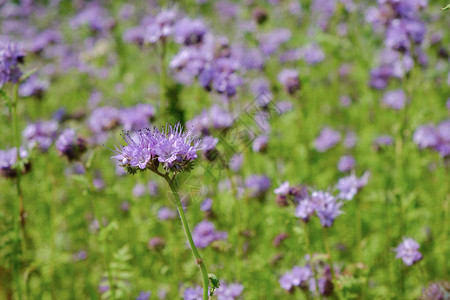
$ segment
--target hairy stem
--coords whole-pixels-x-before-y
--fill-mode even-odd
[[[318,284],[318,280],[316,270],[313,263],[313,254],[312,249],[310,244],[309,233],[307,226],[307,223],[303,222],[302,221],[304,231],[305,239],[306,250],[310,258],[311,266],[311,270],[312,270],[315,283],[315,291],[317,294],[320,300],[322,300],[322,297],[319,290]],[[307,290],[306,293],[308,293]]]
[[[20,163],[20,138],[18,124],[17,108],[18,96],[18,91],[19,85],[18,83],[13,86],[13,93],[11,103],[11,111],[13,131],[14,139],[14,143],[16,147],[17,154],[16,177],[16,188],[18,197],[18,201],[15,201],[14,203],[15,210],[13,215],[14,216],[14,230],[15,228],[17,242],[21,242],[21,251],[23,255],[25,247],[24,248],[25,230],[25,216],[23,200],[23,196],[21,186],[21,177],[22,167]],[[13,274],[16,287],[17,299],[22,300],[22,288],[20,276],[20,263],[19,256],[20,254],[15,251],[15,258]],[[17,216],[19,219],[15,220]]]
[[[337,286],[337,277],[334,269],[334,265],[331,253],[328,236],[327,228],[322,227],[322,230],[323,240],[326,250],[328,257],[333,284],[335,287],[336,294],[338,299],[344,299],[339,288]]]
[[[189,227],[181,202],[178,192],[177,188],[173,180],[171,180],[167,173],[163,176],[168,183],[174,195],[177,208],[178,212],[180,216],[183,227],[191,249],[195,258],[197,264],[200,269],[202,274],[203,286],[203,300],[208,300],[208,294],[209,280],[207,270],[202,258],[199,252],[194,243]]]

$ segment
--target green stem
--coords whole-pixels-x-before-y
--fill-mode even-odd
[[[318,280],[317,275],[313,262],[313,253],[311,248],[309,236],[309,232],[307,227],[307,223],[303,222],[302,221],[304,230],[305,240],[306,250],[310,258],[311,266],[311,270],[312,270],[315,283],[315,291],[317,294],[320,300],[322,299],[318,286]]]
[[[207,270],[202,258],[194,243],[189,227],[181,202],[180,198],[178,194],[177,188],[173,180],[169,179],[168,173],[163,176],[168,183],[174,195],[176,204],[186,236],[188,240],[191,249],[195,258],[196,262],[200,269],[202,274],[203,284],[203,300],[208,300],[208,294],[209,280]]]
[[[14,227],[16,234],[17,242],[20,241],[21,245],[22,255],[24,252],[25,224],[25,217],[23,200],[23,196],[21,186],[21,177],[22,167],[20,164],[20,138],[18,126],[17,108],[18,96],[18,92],[19,84],[15,84],[13,88],[13,95],[11,103],[11,110],[14,141],[16,148],[17,153],[16,178],[16,186],[18,198],[18,202],[15,201],[15,207],[14,216],[19,217],[18,223],[14,217]],[[15,254],[17,255],[16,259],[14,263],[14,280],[16,285],[17,293],[17,298],[20,300],[22,299],[22,289],[20,277],[20,262],[18,256],[18,254],[15,250]]]
[[[161,43],[160,64],[160,76],[159,81],[160,85],[159,90],[160,95],[159,104],[159,109],[163,116],[165,115],[167,107],[165,100],[166,92],[166,66],[165,62],[166,50],[166,45],[165,41],[162,41]]]
[[[344,299],[339,288],[337,286],[337,277],[334,269],[334,265],[329,244],[328,237],[327,228],[323,227],[322,226],[322,230],[323,240],[326,250],[328,257],[329,264],[332,277],[333,284],[334,284],[338,299]]]

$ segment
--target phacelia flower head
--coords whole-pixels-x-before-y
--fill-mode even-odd
[[[323,227],[331,227],[336,217],[340,215],[342,212],[340,209],[343,203],[337,200],[334,196],[327,192],[319,191],[314,191],[311,195],[311,201],[314,203],[317,216],[318,216]]]
[[[400,110],[404,108],[406,104],[407,100],[405,92],[401,89],[390,91],[389,91],[384,94],[383,99],[383,103],[389,107],[395,110]]]
[[[4,45],[0,45],[0,89],[6,82],[14,83],[18,82],[22,74],[19,68],[19,64],[23,64],[25,55],[21,48],[17,43],[8,42]]]
[[[252,197],[262,197],[265,193],[270,187],[271,183],[270,179],[266,176],[262,175],[252,175],[247,178],[245,182],[246,187],[249,189],[251,198]]]
[[[30,124],[25,128],[23,132],[23,136],[29,148],[37,147],[41,152],[46,152],[53,142],[56,137],[58,129],[58,122],[53,120],[47,121],[39,121],[35,123]]]
[[[203,291],[201,287],[199,286],[197,286],[193,288],[190,287],[185,289],[183,296],[183,299],[186,300],[202,300],[203,298]]]
[[[339,193],[338,197],[343,200],[352,200],[358,191],[359,190],[363,188],[368,182],[368,181],[370,174],[369,172],[365,172],[360,178],[357,177],[353,174],[349,176],[339,179],[338,183],[337,183],[336,187],[339,191]]]
[[[421,260],[423,256],[422,255],[418,250],[420,246],[414,239],[410,238],[404,238],[402,242],[400,244],[395,250],[396,254],[396,258],[401,259],[402,259],[405,264],[409,266],[410,266]]]
[[[141,291],[137,297],[136,296],[136,300],[149,300],[151,295],[151,292],[147,291]]]
[[[19,90],[19,95],[23,97],[35,97],[39,100],[43,98],[44,94],[44,93],[47,89],[49,85],[49,82],[41,79],[37,76],[31,76],[31,77],[21,84]]]
[[[291,271],[287,272],[284,274],[282,276],[279,280],[280,286],[284,289],[289,291],[296,287],[303,287],[309,280],[312,276],[313,274],[311,268],[308,266],[303,267],[295,266]]]
[[[145,30],[144,37],[145,41],[151,44],[154,44],[159,41],[164,41],[168,36],[172,35],[174,26],[177,16],[177,12],[174,10],[164,10],[157,14],[151,22],[145,26]]]
[[[17,149],[18,148],[14,147],[9,149],[4,150],[0,150],[0,175],[4,177],[10,178],[14,178],[17,174],[17,167],[16,165],[18,161],[17,158]],[[29,154],[26,148],[22,146],[19,150],[20,159],[24,162],[24,167],[21,173],[26,173],[30,168],[30,164],[28,160]]]
[[[324,127],[320,132],[319,136],[315,139],[314,143],[316,150],[320,152],[324,152],[333,147],[339,142],[341,138],[341,134],[337,131],[327,127]]]
[[[346,172],[352,170],[354,167],[356,162],[352,155],[345,155],[341,157],[338,163],[338,170],[341,172]]]
[[[205,34],[209,31],[207,27],[202,20],[198,19],[183,18],[175,24],[174,29],[174,35],[176,43],[187,45],[187,46],[194,45],[201,43]]]
[[[298,71],[291,69],[284,69],[279,73],[278,78],[279,82],[283,85],[287,92],[292,95],[295,94],[296,91],[300,89],[300,81],[298,73]]]
[[[205,248],[213,242],[219,240],[225,240],[228,236],[227,232],[216,231],[214,224],[208,221],[204,220],[198,224],[194,229],[192,234],[195,246],[199,248]]]
[[[197,159],[197,152],[201,147],[201,140],[197,139],[196,134],[193,130],[183,132],[183,128],[179,123],[174,126],[168,125],[160,130],[155,127],[152,129],[145,128],[136,132],[125,132],[123,137],[128,145],[118,147],[115,151],[116,155],[112,156],[130,173],[135,173],[138,169],[142,170],[149,169],[155,171],[161,163],[165,171],[169,172],[179,172],[188,171],[192,168],[194,160]]]
[[[243,285],[238,283],[234,283],[228,284],[224,282],[221,282],[220,285],[215,294],[217,296],[217,300],[233,300],[240,299],[240,297],[244,289]]]
[[[77,136],[75,130],[71,129],[65,129],[59,136],[56,141],[55,145],[60,154],[61,155],[66,157],[69,161],[78,160],[83,153],[87,150],[86,145],[86,141],[82,138]]]

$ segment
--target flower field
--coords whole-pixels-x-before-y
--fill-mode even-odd
[[[90,1],[80,0],[0,1],[0,161],[0,300],[127,299],[237,300],[242,299],[408,299],[439,300],[450,299],[450,3],[443,0],[276,0]]]

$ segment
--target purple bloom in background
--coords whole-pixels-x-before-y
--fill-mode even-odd
[[[90,130],[94,133],[98,134],[112,129],[119,125],[120,119],[120,113],[118,109],[109,106],[100,107],[95,109],[91,114],[88,120],[87,119],[87,124]]]
[[[305,52],[301,49],[297,48],[295,49],[291,49],[286,51],[280,55],[279,59],[281,63],[293,62],[298,61],[303,57],[304,53]]]
[[[268,138],[266,135],[260,135],[254,139],[252,146],[252,150],[255,152],[264,152],[267,150]]]
[[[163,221],[165,220],[174,219],[175,219],[177,215],[176,211],[173,210],[169,208],[164,206],[165,207],[161,207],[158,211],[158,218]]]
[[[17,83],[20,78],[22,74],[20,70],[18,65],[23,63],[25,55],[20,46],[16,43],[6,42],[6,44],[0,45],[0,88],[7,82],[13,83]]]
[[[38,54],[36,53],[41,53],[48,45],[57,43],[61,42],[62,38],[62,37],[61,33],[57,30],[53,29],[48,29],[44,31],[33,37],[32,41],[27,45],[26,50]]]
[[[296,91],[300,89],[300,81],[299,76],[297,71],[293,69],[283,69],[278,75],[278,79],[279,81],[284,87],[289,94],[293,95]]]
[[[358,191],[366,185],[367,185],[370,174],[369,172],[365,172],[360,178],[357,177],[353,174],[349,176],[339,179],[338,183],[337,183],[336,187],[339,191],[340,192],[338,196],[340,199],[347,200],[352,200]]]
[[[183,295],[184,299],[185,300],[202,300],[203,298],[203,289],[199,286],[194,287],[196,288],[188,288],[185,290]]]
[[[207,198],[201,203],[200,210],[204,212],[210,211],[212,207],[213,201],[211,198]]]
[[[339,132],[332,129],[328,127],[324,127],[320,132],[319,136],[315,139],[314,144],[317,151],[321,152],[325,152],[336,145],[340,140],[341,136]]]
[[[290,189],[290,185],[288,181],[284,181],[279,187],[274,190],[274,193],[278,195],[285,195],[285,196],[289,194]]]
[[[245,185],[248,190],[249,190],[250,194],[251,197],[255,197],[255,198],[263,196],[270,187],[271,183],[269,178],[267,176],[261,175],[253,175],[248,177],[245,181]]]
[[[319,63],[323,61],[325,58],[325,54],[323,51],[317,44],[314,43],[307,46],[302,49],[302,56],[306,63],[310,65],[314,65]]]
[[[388,106],[395,110],[400,110],[404,108],[406,104],[406,100],[407,101],[405,92],[401,89],[396,89],[398,90],[389,91],[384,94],[383,99],[383,103]]]
[[[437,146],[439,142],[439,135],[436,129],[433,125],[424,125],[417,128],[413,135],[413,141],[418,145],[420,149],[429,148],[431,148]]]
[[[309,266],[302,267],[296,266],[291,270],[292,271],[284,273],[282,276],[279,280],[280,286],[284,289],[289,291],[295,287],[299,287],[303,285],[309,281],[312,276],[312,271]]]
[[[159,41],[164,41],[168,36],[172,35],[174,26],[177,18],[177,12],[174,10],[164,10],[157,14],[151,22],[145,26],[144,38],[146,42],[151,43],[149,44],[154,44]]]
[[[208,31],[207,27],[202,20],[198,19],[183,18],[177,22],[174,27],[174,37],[176,42],[180,44],[188,45],[189,46],[198,44],[202,42],[205,35]]]
[[[136,106],[120,110],[120,122],[125,130],[129,131],[130,130],[137,130],[142,129],[150,125],[150,120],[155,116],[154,107],[149,104],[138,104]]]
[[[13,178],[17,175],[17,171],[15,166],[17,162],[17,149],[18,148],[14,147],[9,149],[4,150],[0,150],[0,175],[9,178]],[[26,162],[25,167],[24,173],[28,171],[30,167],[30,165],[27,161],[29,154],[25,147],[21,146],[19,150],[19,154],[20,158]]]
[[[394,140],[391,136],[387,135],[382,135],[375,138],[374,143],[375,147],[378,149],[384,146],[388,146],[393,145],[394,141]]]
[[[49,85],[49,82],[40,79],[36,76],[30,76],[27,80],[20,85],[19,90],[19,95],[23,97],[31,97],[31,96],[35,97],[39,99],[43,99],[42,98]]]
[[[77,160],[87,149],[86,145],[86,141],[80,137],[77,136],[75,130],[71,129],[65,129],[58,137],[55,143],[56,149],[59,151],[60,155],[64,156],[70,161]]]
[[[297,205],[296,209],[295,216],[303,220],[304,222],[308,222],[311,216],[315,213],[316,209],[316,205],[313,201],[311,197],[307,196],[309,197],[305,197],[298,199],[299,204]]]
[[[264,66],[265,60],[263,55],[260,51],[259,49],[251,49],[247,50],[244,50],[244,52],[241,56],[240,63],[246,70],[262,70]]]
[[[264,54],[268,56],[273,54],[277,51],[281,44],[282,44],[290,40],[291,36],[291,34],[290,30],[284,28],[280,28],[264,34],[259,37],[260,47],[260,48],[263,53]]]
[[[140,197],[144,196],[146,192],[146,188],[144,184],[138,183],[133,187],[132,194],[136,197]]]
[[[420,246],[414,239],[410,238],[403,238],[403,240],[397,248],[395,248],[396,256],[396,258],[401,259],[406,265],[410,266],[414,264],[422,259],[422,254],[417,250],[421,247]]]
[[[344,142],[344,147],[348,149],[355,147],[355,146],[357,142],[357,138],[358,138],[355,132],[353,131],[347,131],[345,136],[344,139],[343,144]]]
[[[431,283],[425,288],[423,290],[421,299],[428,300],[448,300],[448,287],[447,289],[449,283],[448,282],[444,282],[440,283],[438,282],[436,283]]]
[[[334,196],[327,192],[319,191],[314,191],[311,195],[311,200],[315,206],[317,216],[318,216],[323,227],[331,227],[336,217],[340,215],[342,212],[340,209],[343,203],[337,200]]]
[[[108,15],[108,12],[102,7],[100,3],[95,2],[91,2],[86,5],[86,7],[79,12],[76,16],[72,18],[70,22],[70,26],[74,29],[76,29],[84,25],[88,25],[91,30],[98,32],[106,31],[111,29],[114,27],[115,23],[114,19]]]
[[[240,171],[243,161],[243,155],[241,154],[235,154],[231,157],[230,161],[229,166],[232,171],[236,173]]]
[[[164,129],[158,130],[158,128],[138,130],[133,137],[127,131],[123,136],[128,145],[116,148],[114,159],[120,162],[123,167],[127,168],[127,171],[132,173],[139,169],[143,170],[147,168],[152,168],[156,169],[160,163],[166,171],[179,172],[187,170],[192,166],[192,163],[197,157],[196,151],[200,150],[201,140],[196,139],[196,134],[193,130],[183,131],[183,127],[179,124],[173,127],[169,125]]]
[[[201,146],[203,151],[204,157],[210,161],[213,161],[217,156],[218,152],[216,151],[216,147],[219,140],[218,139],[211,136],[205,136],[202,141],[202,146]]]
[[[39,121],[35,123],[29,124],[23,131],[23,136],[25,140],[28,147],[31,148],[37,147],[40,151],[45,152],[47,151],[53,142],[56,137],[59,126],[57,121],[50,120],[48,121]]]
[[[239,299],[244,289],[244,286],[240,284],[236,283],[226,284],[228,283],[222,282],[221,281],[220,285],[215,294],[217,296],[217,300],[234,300]]]
[[[136,296],[136,300],[149,300],[151,295],[151,292],[145,291],[141,291],[137,297]]]
[[[147,186],[149,191],[149,194],[152,196],[154,196],[158,194],[158,186],[156,182],[154,181],[149,181]]]
[[[213,242],[219,240],[226,240],[228,235],[226,232],[216,231],[214,224],[208,221],[204,220],[195,226],[192,236],[196,247],[201,248],[205,248]]]
[[[341,157],[338,163],[338,170],[341,172],[346,172],[352,170],[354,167],[356,162],[352,155],[345,155]]]
[[[266,78],[261,77],[253,80],[250,86],[250,89],[252,93],[256,100],[256,103],[261,107],[265,107],[269,104],[273,97],[270,87],[270,83],[269,82]]]

